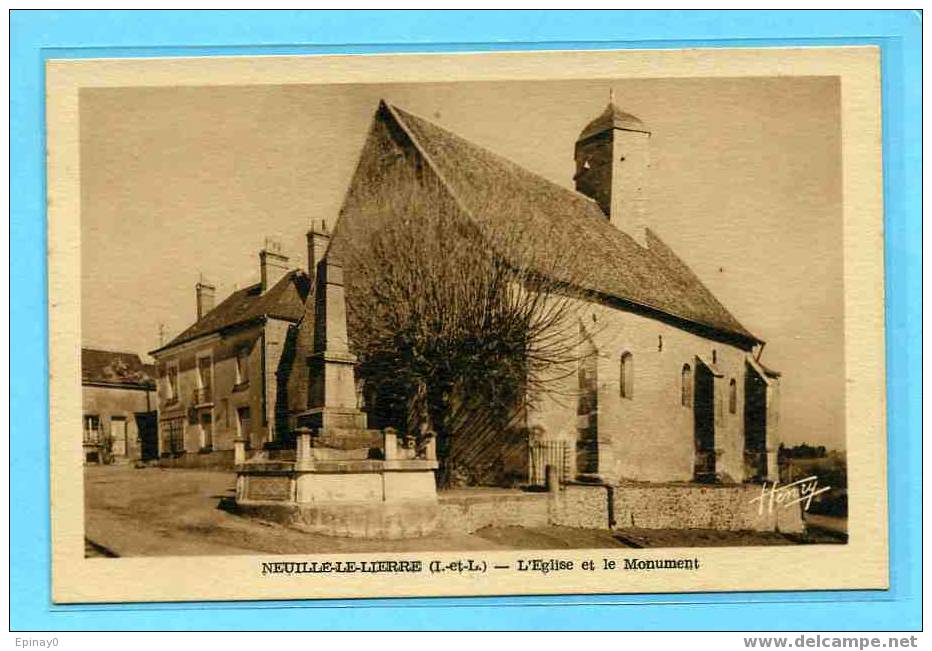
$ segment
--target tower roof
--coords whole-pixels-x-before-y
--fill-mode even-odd
[[[613,102],[609,102],[602,114],[590,122],[581,133],[578,140],[584,140],[597,134],[613,129],[619,129],[649,133],[647,126],[637,117],[621,110]]]

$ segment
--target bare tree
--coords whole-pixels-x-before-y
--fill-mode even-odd
[[[457,469],[454,440],[462,451],[520,422],[526,408],[545,393],[559,391],[565,378],[577,372],[580,285],[566,279],[573,250],[541,253],[547,232],[524,230],[517,221],[509,221],[509,205],[490,206],[502,221],[493,228],[485,228],[467,215],[442,181],[428,171],[398,165],[393,174],[382,174],[377,182],[358,186],[349,194],[331,252],[340,257],[346,271],[348,319],[353,346],[360,360],[359,375],[373,391],[382,412],[394,415],[396,423],[419,436],[436,435],[441,466],[440,485],[450,483]]]

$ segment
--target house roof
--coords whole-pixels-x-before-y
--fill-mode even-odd
[[[650,132],[645,124],[638,118],[630,114],[620,110],[614,103],[609,103],[603,113],[590,122],[584,129],[577,140],[584,140],[594,135],[614,128],[632,131]]]
[[[269,317],[297,322],[302,318],[309,289],[309,278],[303,271],[293,270],[281,278],[274,286],[262,294],[260,282],[234,292],[205,315],[164,346],[152,352],[156,353],[189,341],[258,319]]]
[[[709,329],[736,336],[748,343],[760,341],[744,328],[714,296],[682,260],[653,232],[648,229],[645,247],[611,224],[595,201],[527,170],[426,120],[396,107],[383,104],[381,111],[397,121],[429,164],[433,167],[464,210],[491,241],[504,243],[503,256],[518,264],[527,257],[520,249],[534,248],[538,269],[559,281],[640,307],[652,313],[659,313]],[[521,243],[512,236],[516,229],[521,233]]]
[[[130,388],[154,388],[155,365],[143,363],[137,353],[110,351],[88,348],[82,348],[82,383],[124,386]]]

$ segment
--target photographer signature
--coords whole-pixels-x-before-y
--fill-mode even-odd
[[[763,515],[766,506],[768,513],[772,513],[776,505],[786,508],[798,503],[804,502],[803,510],[808,511],[814,497],[831,489],[829,486],[818,487],[818,477],[813,475],[781,486],[779,480],[772,483],[764,482],[760,496],[749,501],[759,503],[759,515]]]

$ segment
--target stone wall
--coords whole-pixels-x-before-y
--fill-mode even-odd
[[[591,529],[610,529],[610,515],[609,505],[614,487],[598,485],[575,485],[571,484],[565,486],[560,491],[550,494],[549,513],[549,521],[552,525]]]
[[[512,526],[535,527],[551,525],[591,529],[620,529],[632,527],[652,529],[697,529],[767,531],[798,533],[805,530],[799,505],[788,508],[776,506],[772,513],[766,508],[760,513],[759,504],[751,501],[761,494],[761,486],[741,485],[708,487],[696,485],[628,485],[616,486],[571,484],[554,493],[537,493],[477,492],[473,495],[440,494],[440,530],[446,533],[471,533],[483,528]]]
[[[737,346],[715,341],[652,318],[602,305],[579,301],[575,309],[597,351],[598,418],[598,474],[610,484],[621,480],[661,482],[688,481],[693,478],[694,450],[693,407],[681,405],[682,369],[686,363],[695,377],[698,355],[715,366],[723,376],[715,380],[715,448],[720,451],[717,471],[733,481],[744,481],[744,390],[738,391],[735,413],[729,411],[728,389],[731,378],[743,390],[747,351]],[[528,427],[537,430],[541,439],[568,441],[574,451],[577,438],[577,404],[573,395],[578,390],[576,374],[570,373],[564,380],[551,382],[551,395],[542,396],[528,417]],[[633,385],[629,397],[622,397],[620,389],[620,360],[624,353],[631,353]],[[566,374],[566,369],[559,369],[557,373]]]
[[[535,527],[547,526],[549,519],[549,495],[545,493],[526,493],[498,491],[478,491],[473,495],[455,495],[441,493],[439,505],[439,531],[446,534],[471,533],[486,527],[504,527],[508,526]]]
[[[669,485],[665,486],[616,486],[614,500],[614,512],[616,527],[663,528],[697,528],[701,529],[777,531],[785,533],[798,533],[804,530],[801,509],[798,503],[787,508],[775,504],[772,511],[766,506],[761,510],[759,502],[751,501],[762,496],[762,487],[757,485],[716,486]]]

